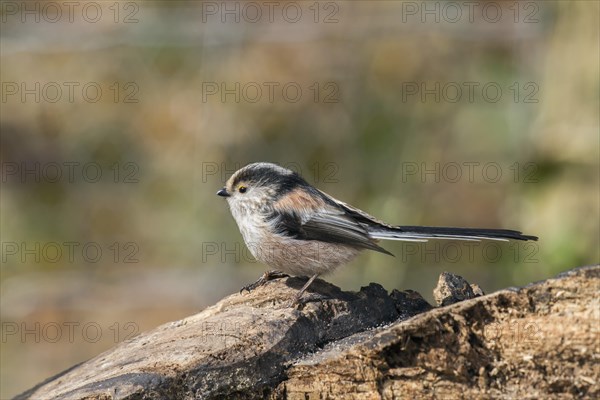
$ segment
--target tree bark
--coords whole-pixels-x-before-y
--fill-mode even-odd
[[[440,278],[435,299],[446,306],[433,309],[418,293],[411,291],[387,293],[380,285],[372,284],[356,293],[343,291],[321,280],[315,281],[303,303],[294,309],[288,304],[305,280],[301,278],[287,278],[274,281],[249,293],[231,295],[196,315],[164,325],[142,334],[43,382],[17,397],[21,399],[89,399],[240,398],[304,399],[481,398],[600,398],[599,328],[600,316],[600,265],[575,269],[551,279],[519,288],[511,288],[483,296],[463,279],[449,274]]]

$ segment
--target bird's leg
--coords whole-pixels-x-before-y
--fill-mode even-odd
[[[292,301],[292,306],[298,304],[303,294],[307,289],[319,275],[320,274],[314,274],[305,284],[299,291],[295,296],[293,302]]]
[[[241,294],[245,289],[249,292],[265,284],[269,281],[275,279],[282,278],[290,276],[278,270],[270,270],[264,272],[258,280],[251,284],[244,286],[240,291]]]

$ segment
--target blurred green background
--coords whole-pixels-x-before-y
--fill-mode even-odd
[[[2,2],[1,47],[1,292],[1,398],[7,398],[66,368],[91,357],[138,332],[195,313],[257,278],[266,267],[252,260],[224,201],[214,194],[235,169],[253,161],[271,161],[295,169],[316,186],[393,224],[514,228],[541,237],[537,244],[507,243],[469,247],[457,242],[435,242],[420,245],[389,242],[383,245],[397,257],[366,253],[327,279],[349,291],[377,281],[389,289],[416,289],[430,299],[440,271],[451,271],[481,285],[485,292],[547,278],[569,268],[599,262],[599,3],[584,1],[505,2],[404,2],[400,1],[264,2],[36,2]]]

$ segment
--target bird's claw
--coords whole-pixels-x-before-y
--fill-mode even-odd
[[[268,281],[285,277],[289,277],[289,275],[277,270],[270,270],[272,271],[267,271],[256,281],[243,287],[240,291],[240,295],[245,290],[249,292],[267,283]]]

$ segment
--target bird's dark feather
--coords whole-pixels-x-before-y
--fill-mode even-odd
[[[537,241],[538,237],[523,234],[519,231],[503,229],[466,228],[448,227],[411,226],[399,226],[394,228],[395,231],[402,233],[422,235],[435,238],[436,237],[466,237],[496,239],[508,239],[525,241],[530,240]]]
[[[361,225],[341,211],[336,210],[333,208],[313,214],[310,218],[303,222],[301,217],[296,213],[284,210],[275,210],[268,218],[269,222],[274,222],[275,229],[277,234],[300,240],[314,240],[328,243],[345,244],[354,247],[374,250],[386,254],[393,255],[375,243],[376,242]]]

